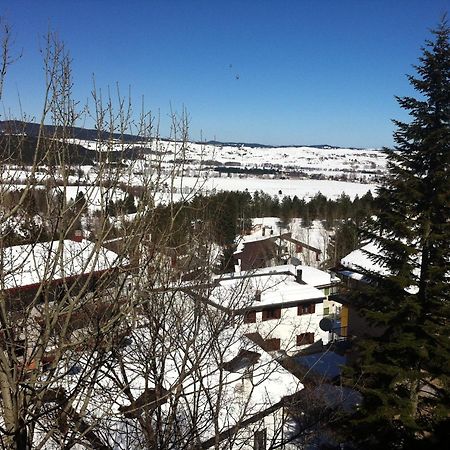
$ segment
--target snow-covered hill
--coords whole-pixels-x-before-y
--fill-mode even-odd
[[[91,150],[102,151],[124,151],[130,148],[140,148],[149,160],[157,154],[167,162],[171,162],[175,159],[183,160],[187,166],[201,166],[205,168],[209,167],[218,172],[247,173],[256,173],[255,169],[280,177],[286,176],[341,179],[356,180],[360,182],[371,182],[384,172],[386,167],[386,158],[384,153],[376,149],[351,149],[328,147],[266,147],[223,145],[216,145],[193,143],[182,144],[170,141],[160,141],[151,143],[145,142],[129,144],[99,144],[99,142],[74,139],[73,143],[81,145]]]
[[[66,195],[73,199],[79,191],[86,192],[90,187],[103,185],[106,180],[114,180],[124,186],[153,186],[157,203],[172,200],[189,199],[198,192],[205,194],[232,190],[254,192],[260,190],[270,195],[310,198],[319,192],[330,198],[335,198],[344,193],[352,198],[363,195],[370,190],[374,193],[380,177],[386,170],[386,155],[377,149],[350,149],[327,147],[267,147],[186,143],[163,140],[144,142],[121,143],[117,141],[101,142],[90,140],[72,139],[72,142],[99,153],[103,162],[111,162],[106,170],[93,166],[76,166],[67,181]],[[30,179],[35,184],[49,184],[48,176],[59,177],[54,173],[50,174],[44,166],[32,171],[29,166],[5,166],[0,178],[1,183],[11,185],[25,185]]]

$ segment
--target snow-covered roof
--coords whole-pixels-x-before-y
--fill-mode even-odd
[[[242,252],[246,244],[264,241],[271,241],[276,245],[284,244],[288,241],[300,243],[311,250],[319,251],[325,256],[328,244],[328,234],[321,221],[316,220],[308,227],[302,226],[302,219],[296,218],[292,219],[288,228],[280,228],[280,219],[276,217],[265,217],[261,218],[252,219],[254,228],[250,235],[237,236],[236,241],[237,246],[234,254],[237,255]],[[281,234],[281,242],[279,239]]]
[[[71,277],[87,273],[104,270],[115,267],[119,264],[119,256],[115,253],[102,247],[97,247],[95,243],[85,240],[78,242],[70,240],[64,240],[6,247],[1,250],[2,277],[0,288],[9,289],[37,284],[42,282]],[[123,259],[120,264],[128,264]]]
[[[205,425],[201,440],[211,439],[216,435],[216,431],[207,411],[211,397],[216,398],[221,391],[220,396],[217,421],[220,430],[229,429],[241,423],[247,419],[266,410],[279,402],[284,398],[290,396],[303,389],[303,384],[291,373],[282,367],[278,361],[245,336],[239,335],[233,327],[223,330],[217,339],[224,351],[223,358],[224,363],[230,362],[239,355],[241,351],[248,351],[258,353],[259,357],[255,364],[247,365],[228,371],[225,364],[219,367],[214,355],[207,357],[192,374],[182,381],[182,388],[183,396],[181,401],[191,405],[195,403],[205,406],[205,417],[210,423]],[[178,364],[182,364],[184,354],[173,352],[171,360],[167,359],[164,375],[164,387],[169,391],[179,390],[180,378],[180,368]],[[250,368],[252,373],[251,380],[245,381],[245,373]],[[202,390],[193,380],[201,380]]]
[[[241,236],[238,240],[237,246],[235,251],[234,253],[235,255],[240,253],[243,251],[245,244],[251,243],[254,242],[268,241],[275,236],[264,236],[257,234],[250,234],[252,235]]]
[[[306,283],[315,287],[328,284],[336,281],[337,280],[332,278],[331,274],[322,270],[310,266],[304,265],[300,265],[296,266],[289,266],[293,268],[291,270],[294,274],[296,269],[297,271],[302,270],[302,281]]]
[[[375,262],[371,259],[370,254],[379,255],[381,251],[379,247],[374,243],[368,243],[361,248],[353,251],[341,259],[341,265],[349,269],[357,271],[363,269],[363,270],[377,273],[381,275],[388,275],[389,273],[388,269],[379,263]]]
[[[257,269],[256,270],[241,272],[239,276],[248,277],[266,274],[283,274],[285,273],[296,276],[298,270],[302,270],[302,281],[307,284],[315,287],[324,285],[340,281],[332,277],[330,273],[307,265],[295,265],[289,264],[287,265],[281,265]]]
[[[161,345],[161,359],[156,361],[157,382],[161,384],[164,391],[162,395],[167,401],[160,404],[162,416],[173,414],[180,420],[180,426],[189,426],[190,417],[182,417],[194,407],[200,413],[196,419],[198,438],[203,442],[217,436],[217,430],[224,432],[236,426],[241,427],[244,421],[264,412],[281,401],[303,389],[299,380],[266,352],[251,340],[237,332],[235,328],[225,328],[211,340],[212,332],[209,320],[201,321],[200,331],[189,345],[190,357],[186,359],[185,336],[180,336],[182,344],[176,347],[168,342]],[[150,342],[151,337],[149,329],[142,323],[140,327],[133,330],[129,346],[125,349],[119,365],[118,359],[113,359],[107,369],[108,375],[113,373],[120,383],[112,384],[110,376],[100,377],[95,386],[95,395],[91,397],[91,409],[95,408],[94,419],[104,421],[104,425],[112,437],[120,440],[127,422],[120,410],[130,404],[130,399],[125,394],[121,383],[126,382],[127,387],[136,399],[147,389],[155,388],[154,370],[148,371],[148,361],[141,355],[146,354],[146,347],[142,343]],[[243,351],[252,352],[257,358],[229,368],[226,363],[238,358]],[[168,316],[167,334],[173,337],[180,329],[170,325],[170,321],[177,321],[175,317]],[[76,386],[78,374],[71,379],[65,380]],[[193,318],[188,315],[184,320],[188,329],[191,325],[188,321]],[[177,398],[176,402],[169,401],[172,396]],[[122,375],[126,373],[126,380],[122,380]],[[246,375],[251,371],[251,378]],[[189,308],[191,314],[194,308]],[[190,433],[185,436],[189,439]]]
[[[292,303],[293,304],[304,301],[315,300],[319,301],[324,299],[324,294],[318,289],[308,284],[301,284],[297,282],[294,275],[283,273],[270,272],[267,270],[272,268],[265,268],[233,278],[222,279],[219,283],[218,287],[213,291],[211,301],[223,307],[232,309],[253,308],[281,305]]]
[[[255,352],[260,355],[259,359],[253,366],[253,384],[250,395],[252,404],[260,408],[267,408],[278,402],[284,397],[291,395],[303,388],[298,379],[287,370],[282,367],[273,357],[252,341],[245,336],[241,336],[233,327],[223,330],[218,339],[223,345],[224,353],[223,358],[224,362],[228,362],[239,355],[242,350]],[[242,382],[242,377],[245,371],[246,367],[242,367],[222,374],[222,381],[219,381],[219,372],[218,367],[214,365],[210,366],[205,364],[205,366],[200,368],[203,373],[201,378],[204,380],[210,379],[206,385],[219,387],[220,383],[224,386],[238,382]],[[166,377],[166,381],[169,386],[175,386],[179,379],[179,370],[169,370],[165,372]],[[184,392],[185,395],[195,393],[195,387],[189,383]]]
[[[383,276],[390,276],[391,272],[388,267],[387,267],[381,263],[374,261],[371,256],[383,256],[383,252],[376,243],[371,242],[358,249],[353,251],[343,258],[341,260],[341,265],[352,271],[361,272],[368,271]],[[415,265],[413,272],[417,278],[420,273],[420,266],[421,256],[416,254],[413,258]],[[419,288],[417,285],[411,285],[404,289],[409,293],[414,294],[418,292]],[[357,275],[353,274],[350,278],[357,279]],[[360,279],[364,282],[365,277]],[[342,274],[346,275],[344,270]]]

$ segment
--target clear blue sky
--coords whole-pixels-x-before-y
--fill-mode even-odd
[[[23,49],[23,56],[11,68],[6,81],[2,117],[5,110],[19,111],[18,92],[23,112],[38,117],[44,83],[40,48],[43,36],[49,28],[57,32],[73,57],[74,96],[84,102],[92,90],[92,74],[103,89],[118,82],[125,92],[131,85],[133,98],[139,102],[143,94],[147,108],[161,112],[163,124],[171,107],[179,112],[185,105],[191,118],[190,128],[192,139],[198,139],[201,132],[206,139],[254,142],[269,144],[331,144],[345,146],[375,147],[392,144],[392,118],[407,119],[393,97],[412,93],[404,74],[412,72],[425,39],[444,13],[449,11],[450,0],[183,0],[52,0],[0,0],[0,14],[12,27],[17,53]],[[161,131],[168,133],[165,124]]]

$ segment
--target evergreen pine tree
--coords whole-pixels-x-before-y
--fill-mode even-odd
[[[137,208],[136,208],[134,195],[132,193],[128,193],[125,198],[124,203],[124,210],[126,214],[132,214],[137,212]]]
[[[450,228],[450,58],[449,29],[445,17],[433,34],[433,40],[426,42],[419,65],[415,66],[418,75],[407,77],[419,96],[398,98],[399,105],[410,113],[411,123],[395,122],[397,129],[394,135],[396,145],[394,151],[388,151],[389,174],[378,191],[376,218],[371,219],[365,231],[365,237],[378,245],[378,253],[369,255],[373,261],[383,265],[388,275],[370,274],[374,282],[358,295],[358,308],[369,320],[383,328],[381,336],[364,340],[359,344],[358,379],[364,400],[351,431],[353,436],[359,435],[361,448],[428,448],[442,446],[442,439],[450,425],[450,343],[449,336],[450,314],[450,290],[448,282],[450,275],[450,252],[449,248]]]
[[[343,220],[336,227],[333,234],[331,235],[327,251],[328,257],[328,264],[332,267],[336,267],[341,259],[346,255],[357,248],[359,243],[357,228],[352,220]]]

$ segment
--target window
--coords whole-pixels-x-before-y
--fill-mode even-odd
[[[244,323],[256,323],[256,311],[249,311],[245,313],[244,318]]]
[[[302,333],[298,335],[297,336],[297,346],[309,345],[314,343],[314,333],[310,332],[306,333]]]
[[[259,430],[254,433],[254,450],[266,450],[266,446],[267,436],[266,429],[262,429],[264,430]]]
[[[280,319],[281,317],[281,308],[271,308],[273,309],[263,310],[262,319],[263,321],[267,320],[276,319]]]
[[[306,303],[304,304],[298,305],[298,315],[311,314],[315,313],[315,304],[313,303]]]
[[[267,351],[273,351],[280,350],[280,339],[278,338],[270,338],[272,339],[267,339],[264,341],[265,347],[264,349]]]

